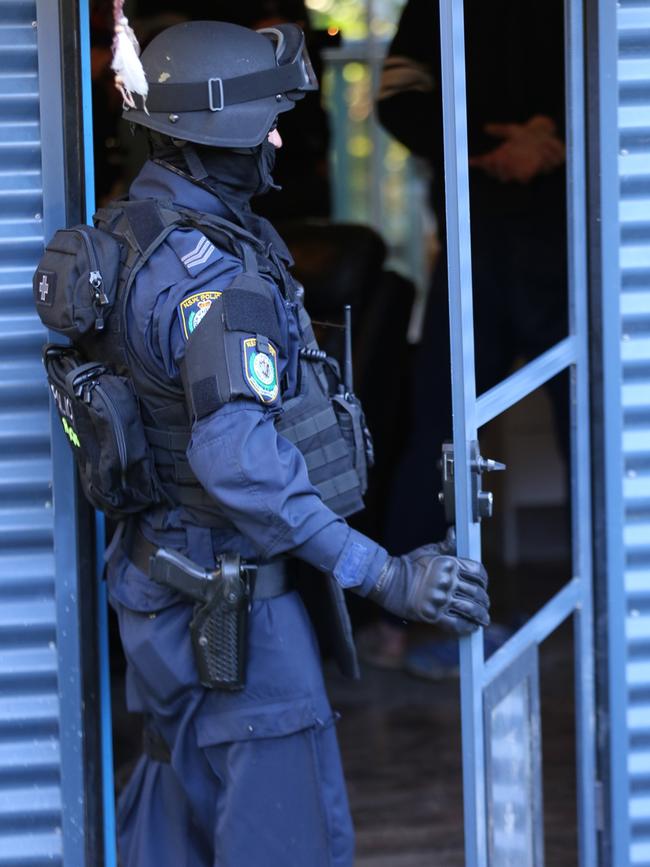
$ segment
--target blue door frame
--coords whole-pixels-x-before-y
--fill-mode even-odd
[[[584,26],[581,0],[565,0],[565,35],[569,264],[569,335],[556,345],[481,396],[475,394],[470,221],[464,50],[463,0],[440,0],[447,235],[450,311],[456,528],[459,555],[481,559],[480,524],[473,520],[472,493],[472,444],[478,440],[478,429],[565,369],[571,370],[571,405],[573,578],[486,662],[480,632],[462,640],[460,650],[466,864],[470,867],[486,867],[500,862],[489,854],[494,851],[494,817],[488,817],[489,786],[490,713],[496,706],[494,696],[504,699],[504,682],[514,689],[525,683],[522,701],[528,701],[527,711],[522,714],[522,731],[530,755],[528,783],[532,796],[521,790],[520,797],[528,810],[527,850],[530,864],[539,867],[543,864],[541,789],[539,738],[526,720],[536,713],[536,671],[538,646],[566,620],[573,616],[575,635],[576,748],[578,781],[579,860],[581,867],[592,867],[597,863],[592,579],[587,292],[584,80]],[[500,841],[501,852],[507,851],[507,842]]]
[[[104,567],[104,551],[106,546],[105,521],[102,513],[95,512],[96,571],[97,589],[97,610],[100,716],[100,748],[102,768],[103,852],[103,867],[117,867],[115,800],[112,731],[112,714],[108,617],[108,604],[106,584],[103,579]],[[92,216],[95,212],[92,92],[90,44],[90,4],[85,0],[79,0],[81,85],[83,128],[83,149],[85,176],[85,197],[84,206],[86,223],[92,223]]]

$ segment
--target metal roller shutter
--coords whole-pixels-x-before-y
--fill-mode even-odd
[[[627,655],[630,812],[630,864],[650,866],[650,3],[623,1],[618,10],[619,60],[619,155],[621,243],[620,261],[622,338],[621,349],[622,373],[622,438],[624,465],[623,496],[624,518],[623,536],[625,563],[625,587],[627,599]]]
[[[59,452],[58,432],[54,429],[40,358],[41,347],[47,336],[36,315],[32,300],[31,277],[47,236],[63,219],[62,123],[58,23],[58,3],[27,0],[0,0],[0,823],[0,867],[32,867],[82,864],[83,799],[78,651],[76,629],[70,628],[76,617],[76,570],[74,504],[69,463],[52,460]],[[53,506],[53,476],[61,473],[66,481],[56,492],[61,505]]]

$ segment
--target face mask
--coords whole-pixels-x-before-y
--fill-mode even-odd
[[[275,146],[266,141],[255,149],[236,150],[200,148],[199,154],[208,176],[205,181],[218,195],[230,203],[234,198],[242,202],[247,201],[254,196],[262,195],[272,188],[277,189],[272,178],[272,172],[275,162]]]
[[[260,195],[265,193],[272,189],[280,190],[280,187],[274,183],[272,176],[272,172],[275,165],[277,148],[266,139],[259,147],[257,155],[258,170],[260,181],[260,186],[255,195]]]

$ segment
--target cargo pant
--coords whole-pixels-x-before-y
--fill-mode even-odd
[[[120,553],[112,558],[109,571],[110,600],[117,613],[127,664],[127,703],[129,710],[148,715],[170,750],[170,764],[143,755],[120,799],[118,819],[119,850],[122,867],[217,867],[351,867],[354,857],[354,838],[334,725],[335,719],[326,696],[314,632],[297,592],[266,600],[255,601],[251,612],[246,688],[234,693],[206,689],[198,682],[189,631],[192,607],[175,593],[154,584]]]

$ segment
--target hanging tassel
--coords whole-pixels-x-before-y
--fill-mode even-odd
[[[123,11],[124,0],[114,0],[114,23],[113,58],[111,67],[115,73],[115,83],[122,96],[124,107],[135,109],[139,108],[134,99],[133,93],[142,96],[144,112],[149,113],[146,106],[146,97],[148,93],[148,85],[142,65],[139,58],[140,48],[136,37]]]

